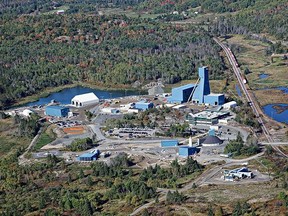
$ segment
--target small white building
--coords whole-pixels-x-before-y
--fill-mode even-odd
[[[99,103],[99,98],[92,92],[90,93],[83,94],[79,95],[76,95],[76,96],[72,98],[71,103],[71,105],[78,107],[83,107],[89,105],[96,104],[94,103]]]
[[[23,110],[22,115],[26,117],[28,117],[34,112],[28,109],[24,109],[26,110]]]
[[[186,105],[182,104],[177,105],[172,107],[174,109],[178,109],[178,110],[187,108]]]
[[[56,13],[57,15],[62,14],[64,14],[65,11],[63,10],[57,10]]]
[[[229,109],[233,108],[237,106],[237,103],[235,101],[231,101],[229,102],[228,102],[222,105],[224,109]]]

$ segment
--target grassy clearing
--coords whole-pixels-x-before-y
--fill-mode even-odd
[[[154,19],[163,14],[159,14],[141,13],[130,10],[124,10],[120,8],[101,8],[100,11],[105,15],[126,15],[127,17],[134,18],[138,18],[136,17],[143,18],[147,18]]]
[[[43,15],[55,14],[58,10],[64,10],[65,11],[69,9],[69,6],[67,6],[63,5],[63,6],[57,8],[57,9],[49,11],[50,12],[43,13]]]
[[[279,90],[270,89],[275,87],[284,86],[288,86],[288,81],[287,64],[288,62],[280,59],[274,59],[273,63],[270,56],[266,56],[266,50],[270,45],[257,40],[244,39],[244,36],[234,35],[226,41],[231,45],[235,45],[241,48],[240,49],[239,53],[234,53],[240,65],[242,72],[244,72],[244,69],[247,68],[253,73],[246,75],[250,87],[262,107],[267,104],[276,103],[287,103],[288,99],[288,95]],[[260,80],[259,75],[264,73],[270,75],[266,78]],[[267,97],[267,95],[273,95],[273,97]],[[232,88],[231,91],[235,91]],[[231,86],[229,89],[234,87]]]
[[[260,99],[259,102],[261,106],[262,106],[273,103],[287,103],[288,99],[288,94],[282,94],[284,93],[280,90],[270,89],[268,90],[260,90],[254,91],[254,96],[255,94],[256,98]],[[267,97],[267,95],[270,96],[270,95],[272,96],[273,94],[273,97]]]
[[[34,147],[34,150],[38,150],[42,148],[44,146],[50,143],[56,139],[56,135],[53,131],[53,127],[51,126],[47,128],[40,136],[37,142]]]
[[[232,35],[234,36],[227,40],[229,44],[234,44],[242,48],[240,53],[235,53],[237,59],[241,66],[242,71],[247,67],[252,72],[246,76],[248,78],[249,84],[252,89],[267,88],[282,86],[288,86],[288,80],[287,67],[284,60],[278,59],[272,62],[271,57],[266,55],[266,48],[270,46],[269,44],[254,40],[246,39],[242,36],[238,35]],[[264,79],[260,79],[259,75],[263,73],[267,74],[270,76]]]

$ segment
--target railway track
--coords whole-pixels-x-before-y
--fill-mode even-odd
[[[261,113],[260,109],[251,96],[247,89],[246,85],[248,85],[243,82],[243,79],[241,75],[241,71],[238,65],[238,63],[234,55],[231,50],[217,39],[213,38],[216,43],[223,49],[229,61],[232,66],[234,73],[241,88],[257,119],[257,120],[261,126],[263,132],[266,138],[269,143],[273,143],[274,141],[262,118],[260,114]],[[285,153],[280,150],[278,146],[272,145],[271,145],[273,149],[283,156],[287,158],[288,158],[288,157]]]

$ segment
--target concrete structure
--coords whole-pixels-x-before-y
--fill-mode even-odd
[[[229,109],[233,108],[237,106],[237,103],[235,101],[231,101],[229,102],[228,102],[222,105],[224,109]]]
[[[98,149],[95,149],[91,151],[83,154],[78,157],[77,160],[80,161],[93,161],[97,160],[98,157],[100,153]]]
[[[154,107],[154,104],[150,102],[140,101],[135,103],[135,108],[139,110],[146,110]]]
[[[95,104],[99,102],[99,98],[92,92],[90,93],[83,94],[79,95],[76,95],[76,96],[72,98],[71,103],[71,105],[78,107],[81,107],[89,105]]]
[[[120,112],[119,109],[108,107],[106,107],[102,109],[101,108],[101,112],[105,113],[116,114]]]
[[[195,114],[191,113],[190,112],[187,116],[187,122],[188,120],[190,124],[197,125],[197,124],[210,125],[217,124],[219,119],[227,117],[230,113],[226,111],[221,111],[221,112],[206,110]]]
[[[232,156],[232,153],[227,153],[229,154],[220,154],[220,157],[229,158]]]
[[[201,67],[198,71],[199,77],[198,81],[194,84],[189,84],[175,88],[172,89],[172,96],[168,98],[168,102],[173,103],[182,103],[190,101],[197,104],[217,105],[221,105],[225,103],[225,98],[223,94],[214,94],[210,92],[209,76],[208,75],[209,72],[207,67]]]
[[[45,115],[56,117],[67,117],[69,112],[69,108],[61,106],[47,106],[45,109]]]
[[[127,113],[137,113],[135,114],[139,113],[139,110],[137,109],[129,109],[128,108]]]
[[[178,145],[178,140],[162,140],[161,143],[161,147],[177,147]]]
[[[160,95],[164,93],[164,91],[162,87],[158,85],[156,86],[154,86],[148,90],[148,95]]]
[[[241,178],[239,179],[248,178],[253,178],[254,175],[253,174],[251,171],[249,171],[247,167],[241,167],[243,168],[238,168],[231,170],[224,170],[224,179],[229,178]]]
[[[211,130],[218,131],[219,130],[219,126],[217,125],[212,125],[208,128]]]
[[[222,140],[220,139],[216,136],[209,135],[208,137],[207,135],[207,137],[202,144],[202,146],[217,146],[221,144],[222,144]]]
[[[179,156],[186,157],[193,155],[197,153],[197,151],[196,147],[186,146],[182,146],[180,147],[179,148]]]
[[[187,108],[185,105],[181,104],[171,107],[174,109],[178,109],[178,110]]]

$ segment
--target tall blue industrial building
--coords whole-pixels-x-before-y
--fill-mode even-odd
[[[224,104],[225,102],[225,98],[223,94],[216,94],[210,93],[209,74],[208,68],[206,67],[202,67],[198,69],[199,79],[197,83],[195,84],[189,84],[175,88],[172,89],[172,96],[168,98],[168,102],[173,103],[182,103],[190,101],[192,98],[192,102],[198,104],[220,105]]]
[[[192,91],[195,86],[194,84],[189,84],[175,88],[172,89],[172,96],[167,100],[171,103],[182,103],[187,102],[190,96]]]

